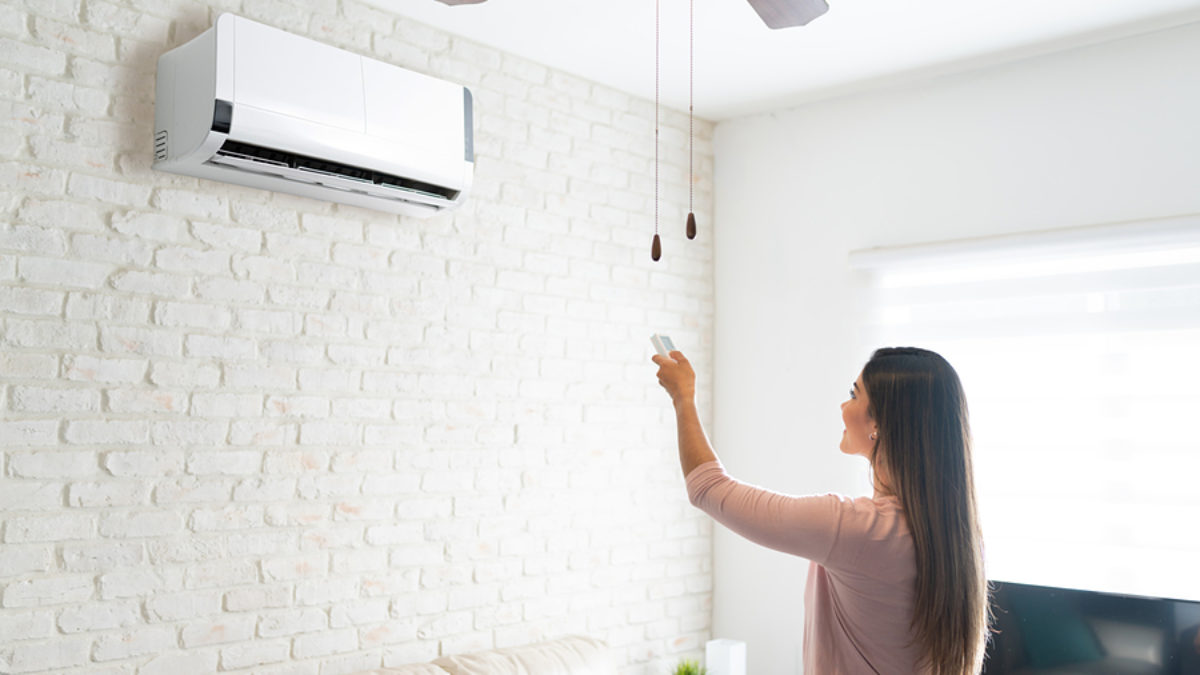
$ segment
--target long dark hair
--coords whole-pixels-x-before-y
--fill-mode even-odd
[[[876,351],[861,373],[869,401],[869,412],[879,429],[871,461],[900,501],[913,537],[917,569],[912,630],[933,675],[959,675],[978,672],[986,645],[989,617],[987,584],[983,568],[982,543],[974,488],[967,403],[958,374],[944,358],[931,351],[914,348],[884,348]]]

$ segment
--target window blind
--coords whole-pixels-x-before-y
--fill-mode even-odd
[[[851,254],[850,264],[867,275],[868,306],[860,333],[870,346],[907,345],[931,348],[946,357],[962,377],[971,411],[976,481],[984,529],[988,572],[992,579],[1122,593],[1200,600],[1200,216],[921,246],[861,251]]]

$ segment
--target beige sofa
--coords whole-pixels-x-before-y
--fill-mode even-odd
[[[363,672],[358,675],[481,675],[615,675],[617,669],[611,653],[602,641],[582,636],[568,636],[562,638],[525,646],[441,657],[431,662],[384,668]]]

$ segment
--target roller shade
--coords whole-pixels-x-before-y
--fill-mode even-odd
[[[1008,581],[1200,600],[1200,536],[1196,536],[1200,515],[1200,260],[1200,217],[1186,217],[919,246],[858,251],[850,255],[850,265],[866,276],[867,299],[861,333],[871,345],[916,345],[940,351],[957,369],[967,390],[975,440],[975,465],[990,577]]]

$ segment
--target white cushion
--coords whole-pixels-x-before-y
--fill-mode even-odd
[[[356,673],[354,675],[446,675],[446,671],[436,666],[429,663],[418,663],[414,664],[382,668]]]
[[[618,671],[604,642],[595,639],[581,636],[569,636],[563,638],[526,646],[442,657],[432,662],[453,675],[613,675]]]

